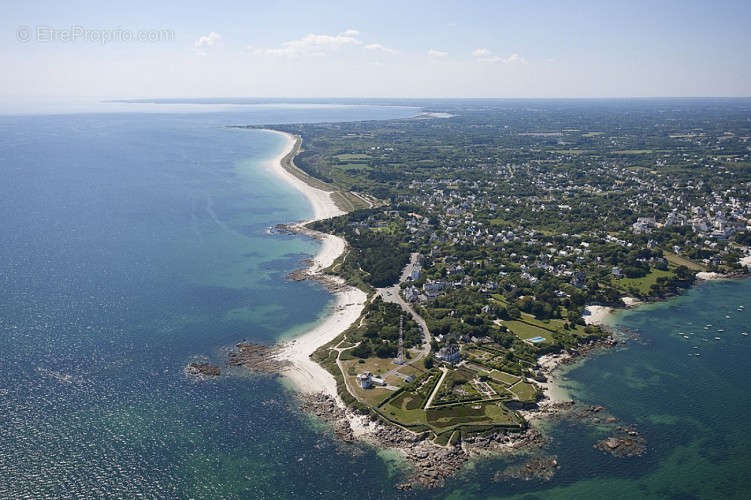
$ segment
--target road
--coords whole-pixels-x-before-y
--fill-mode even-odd
[[[405,311],[412,315],[413,318],[421,330],[424,336],[423,343],[417,356],[406,364],[410,365],[415,363],[426,356],[430,353],[432,337],[425,321],[414,309],[411,304],[404,300],[400,294],[401,289],[400,284],[406,281],[411,274],[415,265],[417,265],[418,253],[412,253],[409,262],[405,267],[402,273],[399,284],[394,285],[390,287],[378,288],[377,293],[385,302],[396,303]],[[396,373],[401,366],[399,366],[389,371],[388,375]]]
[[[399,376],[401,379],[406,377],[398,371],[404,366],[412,365],[426,356],[430,353],[432,337],[425,321],[414,309],[411,304],[404,300],[400,294],[401,289],[398,283],[390,287],[376,289],[378,295],[386,302],[399,304],[402,309],[410,314],[416,322],[424,335],[423,342],[418,355],[403,365],[395,365],[393,369],[382,375],[384,379],[392,375]],[[350,347],[344,348],[338,347],[341,343],[332,349],[337,351],[337,355],[336,362],[345,379],[345,384],[348,390],[352,395],[356,394],[350,385],[350,378],[346,373],[339,357],[342,351],[355,348],[360,342]],[[410,258],[410,262],[405,267],[400,278],[400,283],[406,282],[407,278],[411,275],[413,269],[417,264],[419,253],[413,253]],[[387,389],[393,390],[398,389],[390,385]]]

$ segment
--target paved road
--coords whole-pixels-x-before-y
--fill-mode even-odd
[[[400,294],[401,289],[399,284],[389,287],[377,289],[377,294],[386,302],[399,304],[403,310],[411,314],[421,330],[424,336],[423,343],[418,355],[406,364],[413,364],[429,354],[431,349],[430,345],[432,337],[425,321],[414,309],[410,303],[404,300]],[[412,270],[417,263],[418,254],[414,252],[411,256],[410,261],[405,267],[400,278],[400,283],[405,282],[412,272]],[[395,373],[400,367],[398,366],[390,371],[387,375]]]

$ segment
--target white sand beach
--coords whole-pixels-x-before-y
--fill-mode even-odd
[[[547,381],[543,382],[535,381],[534,383],[541,387],[547,398],[548,403],[555,403],[568,402],[572,400],[572,396],[565,388],[560,385],[559,381],[555,375],[561,376],[557,371],[561,370],[564,365],[569,362],[573,357],[564,351],[563,353],[558,353],[543,355],[538,358],[538,363],[547,377]]]
[[[643,301],[634,297],[623,297],[622,299],[627,308],[633,308],[643,304]]]
[[[708,281],[715,280],[725,279],[728,277],[720,273],[714,272],[698,272],[696,275],[696,279]]]
[[[357,288],[341,286],[329,315],[320,323],[310,330],[285,344],[281,349],[280,358],[291,362],[292,366],[284,373],[296,390],[309,393],[325,392],[338,400],[335,378],[317,363],[310,359],[310,355],[319,347],[331,341],[357,320],[363,310],[367,297],[365,293]],[[282,178],[304,194],[311,203],[314,214],[312,219],[298,224],[299,227],[308,222],[334,217],[345,213],[334,204],[329,192],[311,186],[289,172],[282,167],[282,159],[293,149],[296,139],[293,135],[277,131],[271,131],[286,137],[287,142],[283,151],[269,163],[269,167]],[[322,270],[328,267],[344,252],[346,245],[344,240],[336,236],[319,234],[322,244],[306,274],[314,277],[321,274]],[[340,279],[337,284],[344,285]]]
[[[613,311],[612,307],[596,305],[590,305],[585,307],[586,311],[584,319],[587,324],[600,325],[606,324],[608,319],[610,315]]]

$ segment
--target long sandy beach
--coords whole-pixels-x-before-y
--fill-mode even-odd
[[[323,392],[337,398],[336,382],[333,376],[317,363],[310,359],[310,355],[319,347],[331,341],[357,320],[363,310],[367,297],[365,293],[357,288],[341,286],[335,294],[335,302],[326,318],[311,329],[282,346],[279,358],[290,361],[292,365],[283,373],[300,392],[314,393]],[[297,138],[291,134],[272,130],[271,132],[284,136],[287,142],[280,154],[269,162],[268,167],[306,196],[313,208],[313,218],[296,225],[301,226],[309,222],[333,217],[344,214],[332,200],[330,192],[311,186],[285,169],[281,161],[294,150]],[[314,278],[321,275],[323,270],[330,266],[345,250],[346,244],[343,239],[333,235],[319,233],[321,246],[306,274]],[[327,277],[327,280],[337,281],[337,278]],[[339,285],[343,285],[342,281],[338,280]]]

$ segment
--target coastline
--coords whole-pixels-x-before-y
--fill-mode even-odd
[[[323,320],[307,331],[283,344],[280,348],[277,358],[290,363],[281,373],[298,392],[310,394],[322,392],[336,399],[339,404],[343,405],[337,393],[336,382],[333,376],[320,365],[309,358],[317,348],[333,340],[355,322],[363,310],[367,296],[363,291],[346,285],[340,278],[324,275],[323,270],[329,267],[346,250],[346,242],[341,238],[333,235],[316,232],[303,228],[306,223],[338,216],[346,213],[338,208],[330,196],[330,192],[307,183],[293,174],[285,167],[285,163],[290,164],[299,147],[301,139],[291,134],[271,129],[263,129],[285,137],[287,141],[282,151],[266,165],[282,179],[301,192],[309,201],[313,210],[313,218],[290,225],[291,229],[317,239],[321,242],[321,247],[312,259],[309,267],[303,271],[303,277],[324,282],[334,294],[335,300]]]
[[[313,218],[284,226],[291,231],[321,240],[321,246],[307,268],[294,273],[301,279],[312,279],[321,283],[334,294],[335,300],[316,325],[280,346],[274,357],[285,365],[279,372],[294,391],[299,393],[303,409],[331,424],[335,434],[345,442],[359,441],[371,444],[377,449],[393,451],[408,464],[410,481],[399,487],[409,487],[413,484],[425,487],[439,486],[448,477],[464,467],[468,461],[500,452],[526,454],[541,447],[545,439],[541,421],[581,411],[600,411],[576,407],[571,393],[562,383],[562,377],[575,362],[584,360],[593,349],[613,346],[618,342],[613,338],[588,344],[573,352],[566,352],[543,356],[539,360],[545,381],[534,381],[545,395],[535,409],[518,410],[530,425],[516,436],[502,431],[495,432],[489,437],[463,439],[458,446],[443,446],[405,429],[385,425],[367,416],[352,411],[339,396],[335,377],[310,357],[320,347],[332,341],[356,322],[365,307],[367,296],[362,290],[346,285],[343,279],[324,273],[346,249],[346,242],[340,237],[308,229],[305,224],[345,214],[332,200],[330,186],[298,170],[293,161],[301,145],[301,137],[272,129],[263,129],[283,136],[287,142],[282,151],[267,164],[268,168],[303,194],[313,207]],[[584,317],[587,324],[606,326],[612,321],[615,308],[590,304]],[[627,296],[624,300],[627,308],[638,306],[642,302]]]

